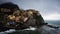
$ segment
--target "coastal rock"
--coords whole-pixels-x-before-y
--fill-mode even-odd
[[[11,29],[21,30],[31,27],[39,28],[43,26],[43,25],[47,25],[48,27],[47,22],[46,24],[43,18],[39,12],[39,11],[32,9],[25,10],[21,9],[19,9],[19,8],[16,4],[10,3],[3,3],[5,4],[1,4],[0,7],[0,31],[5,31]]]

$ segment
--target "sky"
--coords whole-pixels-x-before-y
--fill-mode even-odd
[[[26,10],[27,9],[33,9],[38,10],[41,14],[44,20],[60,20],[60,0],[0,0],[0,5],[1,3],[12,2],[18,5],[20,9],[21,8]]]

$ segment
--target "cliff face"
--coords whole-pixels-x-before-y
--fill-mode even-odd
[[[3,3],[5,4],[1,4],[0,7],[0,25],[1,23],[0,27],[2,27],[0,29],[4,29],[2,28],[8,29],[6,28],[11,29],[9,28],[17,29],[15,28],[19,29],[23,29],[27,28],[31,26],[32,27],[39,27],[43,25],[45,25],[45,24],[44,20],[39,12],[39,11],[33,9],[25,10],[19,9],[17,5],[10,3]]]
[[[39,11],[31,9],[27,10],[26,11],[30,13],[30,15],[29,13],[30,17],[28,21],[27,22],[30,26],[35,27],[36,26],[40,27],[40,26],[45,24],[45,23],[40,13],[39,12]]]

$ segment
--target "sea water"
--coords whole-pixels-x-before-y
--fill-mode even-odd
[[[52,25],[60,27],[60,20],[45,20],[45,22],[46,22],[50,25]]]
[[[46,26],[43,26],[43,29],[41,33],[39,31],[35,30],[17,30],[17,31],[13,29],[7,30],[9,31],[0,32],[0,34],[60,34],[60,28],[58,29],[51,28]],[[50,25],[56,26],[60,27],[60,20],[46,20],[44,21]],[[31,27],[31,29],[32,29],[32,28]]]

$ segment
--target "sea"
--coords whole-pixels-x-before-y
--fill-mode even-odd
[[[50,25],[52,25],[60,27],[60,20],[46,20],[44,21]]]
[[[48,25],[56,26],[59,27],[58,29],[48,27],[48,26],[44,26],[38,29],[36,28],[31,27],[27,29],[23,30],[16,30],[12,29],[2,32],[0,32],[0,34],[60,34],[60,26],[60,20],[45,20],[46,23],[48,23]],[[29,31],[29,29],[30,29],[30,30]]]

